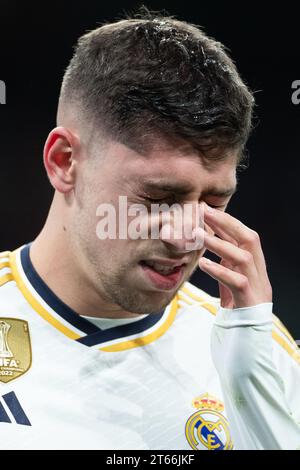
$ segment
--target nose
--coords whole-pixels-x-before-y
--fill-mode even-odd
[[[177,252],[185,253],[203,248],[203,232],[198,230],[199,227],[203,229],[204,227],[204,209],[203,205],[190,203],[183,206],[179,206],[176,210],[170,211],[162,214],[160,233],[160,239],[171,248]]]

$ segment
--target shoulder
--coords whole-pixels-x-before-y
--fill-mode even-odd
[[[198,287],[189,282],[185,282],[177,292],[178,308],[179,313],[185,312],[184,313],[191,316],[194,312],[193,318],[200,316],[202,321],[207,320],[213,324],[220,305],[220,298],[212,296]],[[274,347],[274,357],[276,361],[285,362],[291,360],[296,366],[300,364],[300,350],[296,342],[288,330],[277,315],[273,314],[272,318],[273,322],[272,327],[272,336]]]
[[[177,298],[179,310],[188,313],[194,312],[199,315],[203,318],[204,317],[212,321],[216,315],[219,308],[220,302],[219,298],[211,296],[211,295],[189,282],[185,282],[177,292]]]
[[[294,364],[300,366],[300,350],[296,342],[288,330],[279,318],[273,313],[273,320],[272,335],[274,346],[274,354],[279,360],[278,356],[280,355],[282,360],[286,360],[291,359]]]
[[[15,273],[14,264],[12,258],[13,252],[5,251],[0,253],[0,315],[5,316],[8,310],[18,311],[18,307],[19,301],[22,297],[17,285],[15,277]]]
[[[8,283],[14,280],[13,277],[10,260],[10,252],[8,251],[3,251],[5,252],[0,252],[0,289]]]
[[[287,402],[291,411],[293,412],[296,420],[300,421],[300,408],[299,395],[296,391],[300,389],[300,351],[298,345],[285,326],[277,316],[273,314],[273,326],[272,330],[273,346],[273,360],[277,370],[283,382],[282,384]]]

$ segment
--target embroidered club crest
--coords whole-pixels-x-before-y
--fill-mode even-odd
[[[194,414],[190,416],[186,424],[185,433],[190,446],[195,450],[232,450],[233,446],[231,438],[227,419],[222,414],[224,407],[223,403],[213,396],[206,393],[194,399],[192,404],[197,410]]]

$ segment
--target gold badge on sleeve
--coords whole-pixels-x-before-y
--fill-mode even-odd
[[[32,358],[31,345],[28,324],[26,321],[20,319],[10,318],[2,318],[0,320],[0,382],[7,383],[19,377],[28,371],[31,366]]]

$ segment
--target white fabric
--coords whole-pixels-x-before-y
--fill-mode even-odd
[[[298,414],[293,414],[288,397],[286,396],[285,383],[274,363],[274,345],[272,339],[272,303],[265,303],[256,306],[231,310],[220,307],[212,333],[212,356],[220,377],[228,417],[235,444],[239,449],[295,449],[300,448],[300,425],[299,421],[300,402],[298,398]],[[299,389],[295,388],[293,392],[297,395]],[[290,375],[288,380],[294,380]]]
[[[191,450],[192,446],[187,437],[186,428],[192,415],[196,416],[195,436],[197,449],[229,448],[233,437],[234,449],[297,449],[300,444],[300,377],[299,364],[292,355],[300,357],[297,349],[272,322],[272,303],[231,311],[218,308],[219,301],[187,282],[179,292],[179,306],[174,320],[162,332],[160,322],[156,337],[150,336],[148,344],[141,346],[139,340],[119,352],[108,352],[86,346],[66,336],[41,316],[23,295],[14,279],[0,287],[0,320],[21,319],[28,322],[32,351],[32,365],[25,374],[8,383],[1,383],[0,403],[12,422],[1,421],[1,405],[0,410],[1,449],[112,449]],[[15,394],[32,426],[17,424],[3,397],[11,392]],[[205,408],[205,394],[217,399]],[[287,347],[272,339],[272,328]],[[228,431],[226,425],[226,417],[229,422]],[[152,327],[151,335],[157,331]]]
[[[104,330],[118,326],[136,322],[137,321],[148,316],[149,315],[139,315],[138,317],[130,318],[114,318],[94,317],[86,316],[82,315],[82,317],[86,319],[95,325],[103,330]]]

